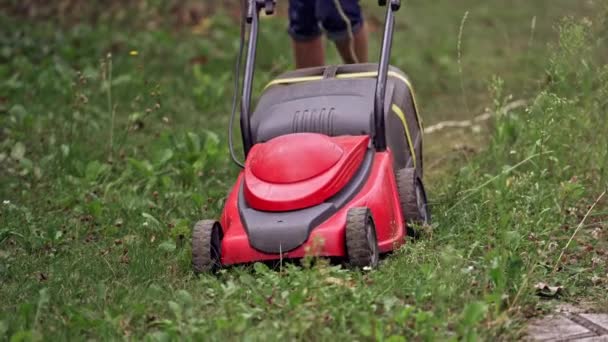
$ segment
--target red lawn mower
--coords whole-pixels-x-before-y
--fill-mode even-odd
[[[239,74],[246,25],[250,27],[241,105],[240,125],[246,162],[227,198],[220,220],[201,220],[193,227],[192,244],[192,265],[195,273],[214,272],[221,266],[293,259],[315,256],[341,260],[351,267],[377,267],[381,254],[393,251],[404,243],[408,235],[417,235],[414,226],[429,223],[430,215],[423,180],[422,136],[423,131],[410,81],[404,73],[389,64],[395,13],[400,7],[400,0],[379,0],[380,6],[387,6],[386,20],[379,64],[354,64],[302,69],[283,74],[266,87],[252,114],[250,108],[260,11],[273,14],[275,0],[248,0],[241,31],[241,48],[236,70]],[[230,133],[231,154],[235,160]],[[235,111],[233,106],[231,129]]]

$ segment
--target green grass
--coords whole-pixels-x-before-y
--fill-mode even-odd
[[[200,34],[154,21],[140,13],[123,20],[67,25],[1,16],[0,87],[0,337],[9,340],[159,339],[254,340],[435,340],[518,339],[527,318],[541,314],[560,301],[591,302],[596,309],[608,307],[607,286],[608,198],[604,197],[584,221],[586,212],[608,185],[608,104],[608,70],[605,65],[606,3],[555,1],[408,1],[399,17],[393,63],[407,72],[415,82],[426,125],[443,120],[468,118],[488,107],[499,111],[512,97],[530,100],[528,107],[495,118],[477,137],[470,131],[445,131],[426,137],[428,181],[435,222],[419,242],[410,243],[383,261],[378,271],[357,273],[318,261],[271,271],[261,264],[225,269],[218,277],[193,277],[189,267],[189,234],[192,223],[202,217],[217,217],[238,170],[228,161],[226,133],[232,90],[232,63],[237,47],[237,27],[226,12],[214,13]],[[263,19],[256,94],[267,81],[292,66],[283,16]],[[534,284],[541,282],[565,287],[562,297],[547,301],[535,296]],[[460,24],[466,10],[470,12],[463,27],[460,63],[457,50]],[[480,150],[472,155],[452,150],[457,142]],[[381,19],[381,11],[370,7],[370,12]],[[376,31],[371,48],[379,46]],[[329,62],[338,62],[333,51]]]

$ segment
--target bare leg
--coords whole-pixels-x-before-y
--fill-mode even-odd
[[[294,51],[296,64],[296,69],[320,66],[324,66],[324,49],[322,35],[313,40],[307,41],[294,41],[293,44]]]
[[[368,38],[367,29],[365,24],[361,29],[354,34],[354,51],[357,61],[353,57],[351,52],[351,48],[350,39],[347,38],[343,40],[339,41],[335,43],[338,50],[343,59],[346,64],[351,64],[356,62],[363,63],[368,63]]]

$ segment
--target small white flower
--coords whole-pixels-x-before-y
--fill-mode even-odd
[[[144,222],[143,225],[144,226],[146,227],[150,224],[148,222]]]
[[[466,274],[468,274],[472,272],[473,270],[474,272],[474,266],[471,265],[461,269],[462,272]]]
[[[4,200],[3,203],[5,205],[7,205],[11,203],[9,200]]]

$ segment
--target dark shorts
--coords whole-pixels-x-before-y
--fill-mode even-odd
[[[329,39],[336,41],[347,38],[349,33],[348,29],[347,20],[350,21],[352,32],[355,33],[363,26],[363,18],[359,2],[359,0],[338,0],[342,11],[337,8],[334,0],[289,0],[289,33],[294,40],[299,41],[305,41],[313,39],[321,35],[323,29],[326,33]]]

